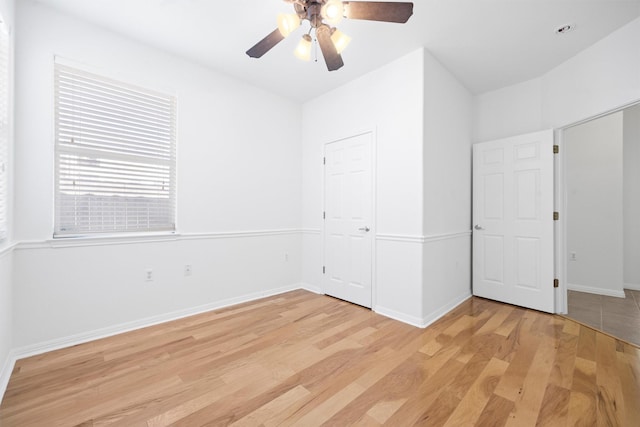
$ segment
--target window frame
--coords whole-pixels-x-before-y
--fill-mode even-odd
[[[176,233],[177,199],[177,99],[175,95],[161,92],[114,78],[57,58],[54,62],[54,222],[53,239],[148,236]],[[144,117],[144,111],[156,108],[155,101],[162,104],[162,113],[154,112],[156,118]],[[158,139],[139,141],[145,138],[152,138],[154,133]],[[154,120],[161,122],[156,130]],[[143,218],[147,219],[136,222],[136,218]]]
[[[11,111],[12,73],[11,69],[12,59],[12,54],[11,33],[4,20],[0,18],[0,242],[6,242],[9,238],[9,233],[11,209],[10,188],[11,156],[11,138],[12,116]]]

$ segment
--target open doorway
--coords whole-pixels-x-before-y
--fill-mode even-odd
[[[568,317],[640,346],[640,103],[625,108],[562,130],[564,190],[564,254],[566,278]]]

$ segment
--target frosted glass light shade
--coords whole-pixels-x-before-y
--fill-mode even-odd
[[[344,12],[344,8],[343,4],[341,0],[330,0],[321,8],[321,15],[324,20],[331,25],[336,26],[343,18]]]
[[[300,26],[301,21],[297,14],[278,14],[278,28],[282,36],[286,37]]]
[[[346,35],[336,28],[331,36],[331,38],[338,54],[341,54],[351,41],[351,37]]]
[[[298,44],[294,52],[295,56],[300,59],[306,61],[310,61],[311,57],[312,41],[311,36],[305,33],[302,38]]]

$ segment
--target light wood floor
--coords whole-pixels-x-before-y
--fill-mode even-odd
[[[640,350],[564,318],[475,298],[469,300],[428,329],[418,329],[335,299],[300,291],[290,293],[125,334],[18,361],[0,409],[0,426],[197,426],[204,425],[265,426],[288,425],[346,425],[511,426],[640,426]]]

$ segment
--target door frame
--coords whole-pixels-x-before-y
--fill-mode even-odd
[[[564,132],[571,128],[591,121],[623,110],[636,105],[640,105],[640,100],[636,100],[606,111],[578,121],[560,127],[555,130],[555,144],[559,146],[559,153],[555,155],[554,161],[555,165],[555,201],[556,211],[559,211],[559,220],[555,226],[555,267],[556,277],[560,280],[560,285],[556,290],[556,313],[561,314],[568,314],[568,308],[567,265],[568,259],[566,252],[567,248],[567,223],[568,201],[566,189],[567,183],[566,171],[567,169],[567,161],[563,144],[564,140]]]
[[[371,134],[371,162],[370,166],[371,174],[371,235],[372,242],[371,247],[371,310],[375,311],[377,299],[377,283],[376,276],[377,266],[376,257],[377,235],[377,173],[377,133],[375,128],[348,133],[346,136],[333,139],[322,144],[322,176],[322,208],[321,217],[326,210],[327,187],[326,178],[326,171],[324,163],[327,153],[327,145],[367,134]],[[322,264],[321,268],[326,265],[326,243],[325,239],[326,231],[326,222],[323,217],[321,229],[321,258]],[[325,283],[325,275],[323,271],[322,275],[321,286],[322,294],[326,294]]]

